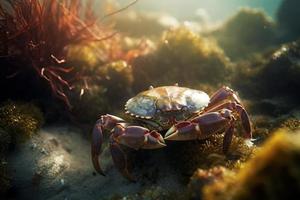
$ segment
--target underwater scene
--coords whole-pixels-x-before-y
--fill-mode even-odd
[[[274,200],[300,199],[300,0],[84,0],[0,0],[0,199],[7,200],[193,200]]]

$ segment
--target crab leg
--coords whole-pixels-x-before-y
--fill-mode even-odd
[[[226,108],[224,109],[228,109],[234,112],[236,112],[242,123],[243,128],[244,130],[244,134],[245,138],[252,138],[252,130],[250,120],[248,115],[246,111],[243,106],[234,102],[226,102],[211,108],[210,109],[205,111],[206,112],[212,112],[220,110]]]
[[[200,116],[196,117],[189,121],[186,121],[180,122],[171,127],[167,132],[164,139],[169,140],[180,140],[184,141],[187,140],[204,139],[213,134],[217,133],[227,127],[229,122],[232,120],[231,111],[227,109],[224,109],[218,112],[214,112],[206,113]]]
[[[227,129],[225,132],[223,140],[223,152],[226,153],[227,153],[231,143],[233,135],[234,129],[234,125],[232,122],[231,124]]]
[[[137,180],[129,173],[128,168],[127,157],[123,150],[121,149],[120,145],[116,142],[114,140],[112,136],[111,135],[110,142],[110,150],[114,164],[122,175],[126,178],[130,180],[131,181],[135,182]]]
[[[96,171],[102,175],[105,175],[103,171],[100,166],[98,158],[100,156],[101,152],[101,148],[103,141],[103,131],[106,130],[110,130],[115,127],[117,123],[124,123],[124,120],[118,117],[111,115],[107,115],[103,115],[99,120],[98,119],[94,127],[92,134],[92,141],[91,150],[92,162],[94,167]]]
[[[207,138],[211,135],[226,130],[226,136],[224,139],[223,148],[224,150],[228,149],[232,137],[233,131],[233,123],[235,119],[230,110],[226,109],[222,109],[217,112],[206,113],[200,116],[196,117],[189,121],[180,122],[171,127],[167,132],[164,139],[167,140],[182,140],[180,141],[188,140],[203,139]]]
[[[210,108],[216,106],[214,105],[218,105],[221,102],[227,99],[231,99],[238,104],[241,104],[241,102],[238,96],[235,91],[226,86],[224,86],[218,90],[211,96],[209,105],[207,107],[205,110],[209,110]]]
[[[163,137],[158,132],[154,131],[150,131],[149,129],[139,126],[126,126],[122,124],[118,124],[112,131],[110,147],[111,152],[113,160],[115,165],[123,176],[131,181],[135,181],[135,179],[129,172],[127,166],[127,161],[126,154],[122,150],[119,144],[122,144],[129,147],[137,150],[140,149],[154,149],[161,148],[166,146]]]

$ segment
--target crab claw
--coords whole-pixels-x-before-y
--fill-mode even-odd
[[[126,178],[131,181],[135,182],[136,180],[136,178],[131,175],[128,170],[128,166],[127,159],[126,155],[121,148],[116,142],[111,142],[110,147],[110,149],[112,157],[114,164],[121,174]]]
[[[165,146],[166,146],[164,140],[160,134],[158,132],[154,131],[150,131],[149,129],[138,126],[129,126],[125,128],[121,126],[117,126],[114,131],[117,136],[116,140],[120,143],[126,146],[133,148],[137,150],[141,148],[146,149],[152,149],[161,148]]]
[[[98,158],[101,152],[101,148],[103,140],[103,132],[100,121],[99,123],[98,121],[94,127],[92,135],[92,144],[91,148],[92,162],[94,167],[97,172],[104,176],[106,175],[104,173],[100,166],[100,164]]]
[[[187,140],[194,140],[198,138],[197,134],[195,134],[195,131],[200,130],[200,128],[198,124],[190,122],[180,122],[174,125],[166,132],[164,140],[169,140],[183,141]]]
[[[144,142],[143,149],[155,149],[165,147],[166,145],[164,140],[160,133],[159,133],[155,131],[151,131],[150,133],[146,134],[145,140]]]

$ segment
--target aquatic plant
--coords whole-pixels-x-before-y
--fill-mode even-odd
[[[34,73],[48,83],[53,94],[62,100],[66,105],[71,106],[68,98],[66,92],[73,89],[73,83],[77,81],[82,81],[82,75],[80,69],[75,70],[74,68],[66,63],[67,49],[70,45],[79,44],[95,41],[102,41],[112,37],[115,34],[109,29],[96,25],[96,18],[92,10],[92,1],[90,1],[83,7],[79,0],[72,1],[68,0],[59,1],[55,0],[46,1],[32,0],[17,0],[15,1],[3,1],[0,5],[1,47],[1,58],[11,59],[14,60],[5,66],[6,78],[13,78],[20,73]]]
[[[216,184],[218,182],[224,182],[224,180],[234,180],[236,175],[236,173],[224,167],[220,166],[216,166],[205,170],[200,168],[196,170],[190,180],[190,181],[188,185],[188,197],[193,200],[204,199],[203,196],[203,190],[205,186],[210,185]],[[222,191],[220,187],[219,189],[221,191]]]
[[[242,8],[233,16],[218,29],[214,31],[210,34],[216,38],[220,47],[224,49],[225,53],[233,60],[241,59],[249,57],[251,54],[264,51],[270,46],[274,45],[276,37],[275,30],[275,24],[264,12],[259,10],[246,8]]]
[[[287,129],[291,131],[295,131],[299,129],[300,129],[300,119],[295,118],[291,117],[292,118],[289,118],[285,120],[280,124],[280,128],[284,128]]]
[[[285,199],[283,198],[291,199],[294,197],[299,195],[299,190],[300,179],[298,171],[300,165],[299,161],[300,155],[300,133],[296,132],[293,134],[285,130],[280,130],[271,137],[256,154],[253,158],[248,161],[241,170],[232,176],[226,176],[222,179],[206,185],[202,189],[202,199],[210,200],[247,199]]]
[[[227,77],[231,70],[231,66],[229,61],[220,48],[212,40],[203,37],[183,27],[164,32],[158,45],[157,46],[157,50],[145,56],[138,57],[133,63],[133,74],[135,78],[133,87],[137,91],[143,90],[151,85],[157,86],[162,85],[173,85],[174,83],[178,83],[187,87],[193,87],[201,85],[199,84],[214,85],[223,84],[228,80]]]
[[[32,104],[28,103],[20,103],[9,101],[6,102],[1,105],[0,110],[0,127],[6,132],[10,134],[10,136],[14,141],[20,139],[22,140],[32,136],[34,134],[35,134],[42,125],[44,120],[43,119],[43,115],[39,109],[40,108],[38,108]]]

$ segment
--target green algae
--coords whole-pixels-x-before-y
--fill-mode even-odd
[[[4,130],[10,134],[13,140],[21,139],[25,139],[30,137],[36,133],[42,125],[44,121],[42,112],[39,109],[39,108],[29,103],[22,103],[10,101],[5,102],[0,108],[0,125]]]
[[[201,85],[217,86],[224,84],[228,81],[228,75],[231,71],[231,64],[230,62],[221,49],[213,40],[201,36],[185,28],[181,27],[182,28],[173,29],[163,33],[155,51],[145,56],[138,57],[133,64],[133,71],[134,83],[133,88],[135,91],[139,91],[143,90],[151,85],[155,86],[164,85],[171,85],[178,83],[187,87],[197,87]]]

